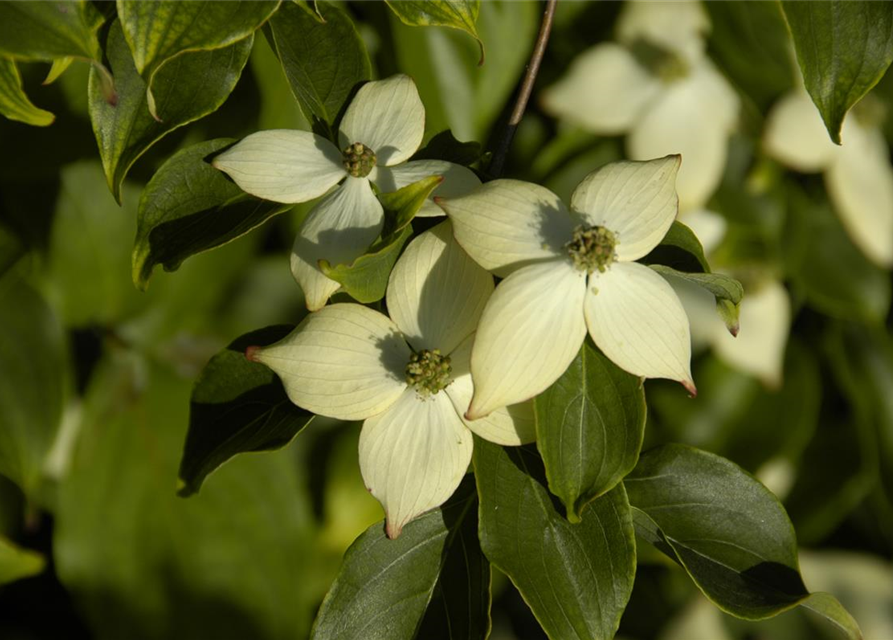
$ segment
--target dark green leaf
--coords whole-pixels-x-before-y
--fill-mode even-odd
[[[178,452],[185,436],[191,382],[131,354],[118,354],[117,358],[99,363],[84,399],[81,427],[65,481],[60,483],[53,538],[54,563],[60,579],[90,626],[91,635],[99,640],[194,640],[198,638],[306,638],[316,600],[311,590],[314,554],[309,501],[292,450],[257,456],[241,456],[218,471],[199,496],[184,501],[174,494]]]
[[[561,515],[547,489],[542,461],[532,447],[502,447],[476,438],[474,454],[474,466],[481,503],[479,529],[482,549],[491,563],[509,576],[550,638],[607,640],[613,638],[632,589],[636,558],[634,532],[625,490],[622,484],[591,503],[579,524],[571,524]]]
[[[571,522],[580,522],[584,507],[594,499],[611,490],[635,466],[643,440],[646,412],[642,379],[622,371],[586,340],[578,355],[559,379],[544,392],[534,398],[538,449],[544,461],[550,491],[561,499]]]
[[[675,220],[666,235],[659,245],[641,260],[646,264],[662,264],[686,272],[693,272],[710,273],[711,270],[702,246],[696,235],[687,226]]]
[[[10,229],[0,222],[0,279],[9,271],[26,252],[26,248],[21,239]]]
[[[801,286],[809,304],[821,312],[834,317],[877,323],[886,318],[891,302],[891,283],[888,271],[874,265],[853,245],[824,196],[809,196],[789,184],[790,212],[797,222],[795,232],[803,237],[803,253],[799,261],[791,266],[794,281]]]
[[[156,173],[144,190],[140,201],[137,232],[133,250],[133,281],[138,288],[145,290],[155,266],[161,264],[168,271],[176,270],[185,259],[196,254],[225,244],[247,233],[272,217],[289,209],[292,205],[284,205],[258,199],[247,195],[219,171],[213,168],[206,159],[235,141],[230,139],[216,139],[188,147],[168,159]]]
[[[37,292],[12,273],[0,281],[0,360],[0,439],[0,472],[12,480],[30,497],[37,491],[45,458],[51,447],[61,421],[67,376],[67,353],[62,328],[49,306]]]
[[[158,121],[150,114],[147,103],[146,84],[137,72],[119,22],[115,22],[110,28],[106,52],[114,75],[118,103],[110,105],[103,94],[101,73],[94,67],[91,71],[89,89],[90,115],[110,189],[119,201],[121,184],[133,163],[150,147],[173,130],[209,114],[220,107],[233,89],[249,56],[253,40],[250,36],[231,46],[206,52],[185,53],[178,56],[159,70],[154,79]]]
[[[326,21],[321,23],[298,5],[287,1],[271,20],[269,32],[272,46],[280,60],[291,88],[307,119],[312,122],[320,121],[331,127],[344,107],[357,84],[371,78],[371,65],[366,48],[353,22],[341,8],[326,2],[317,3],[317,9]]]
[[[383,523],[374,524],[356,540],[346,552],[340,573],[322,603],[311,636],[315,640],[355,638],[366,640],[409,640],[413,638],[431,598],[445,562],[457,562],[464,546],[468,541],[468,521],[474,526],[475,496],[471,479],[467,478],[454,495],[445,505],[419,517],[406,525],[397,539],[389,540],[385,534]]]
[[[51,113],[35,106],[28,98],[24,91],[20,74],[13,60],[0,57],[0,115],[13,120],[36,126],[47,126],[54,121],[55,116]]]
[[[0,586],[27,577],[39,574],[43,571],[46,563],[44,557],[36,552],[20,548],[0,536]]]
[[[424,148],[420,149],[412,158],[412,160],[429,159],[443,160],[466,166],[473,164],[480,159],[482,151],[480,143],[472,141],[468,142],[459,142],[450,130],[444,130],[432,137]]]
[[[829,593],[819,593],[811,594],[801,602],[801,606],[823,617],[833,625],[850,640],[862,640],[863,636],[857,622],[836,598]]]
[[[724,611],[744,619],[761,619],[776,615],[808,600],[809,594],[799,573],[795,532],[784,509],[770,491],[727,459],[686,446],[670,444],[643,453],[637,468],[625,480],[638,534],[681,565],[706,596]],[[816,606],[840,623],[840,616],[828,606]],[[832,597],[826,594],[821,599],[827,603]]]
[[[155,0],[151,2],[140,0],[117,0],[118,16],[131,51],[136,68],[148,86],[147,100],[151,113],[158,115],[154,107],[154,76],[162,66],[175,57],[187,52],[206,51],[227,47],[252,35],[273,13],[279,5],[279,0],[237,0],[226,2],[217,2],[209,0],[194,0],[187,2],[176,0]]]
[[[477,32],[476,24],[480,8],[480,0],[387,0],[389,6],[404,24],[412,26],[444,26],[462,30],[474,38],[479,43],[481,56],[480,63],[484,62],[484,45]]]
[[[806,88],[819,110],[832,140],[840,145],[840,130],[847,111],[873,88],[884,74],[893,60],[893,11],[887,2],[855,0],[829,0],[821,2],[803,2],[792,0],[782,0],[781,4],[789,25]]]
[[[93,3],[86,0],[58,0],[37,2],[0,2],[0,52],[17,59],[51,61],[57,58],[77,57],[100,62],[103,54],[96,34],[105,19]]]
[[[206,477],[224,463],[240,453],[277,450],[285,446],[311,422],[313,415],[295,406],[288,398],[277,376],[265,366],[249,361],[245,356],[245,349],[251,346],[266,346],[285,337],[294,327],[280,326],[258,330],[240,337],[210,360],[195,383],[190,404],[189,428],[179,470],[180,487],[178,494],[184,497],[197,493]]]
[[[744,293],[743,286],[734,278],[722,274],[706,273],[685,273],[663,265],[650,265],[654,271],[664,276],[668,275],[680,278],[697,285],[714,295],[718,300],[722,299],[737,305],[743,297]]]

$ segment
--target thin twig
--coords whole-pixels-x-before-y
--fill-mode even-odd
[[[535,82],[551,31],[557,0],[547,0],[538,36],[517,97],[514,108],[501,136],[496,142],[488,172],[493,178],[497,178],[501,175],[509,149],[515,133],[524,113]]]

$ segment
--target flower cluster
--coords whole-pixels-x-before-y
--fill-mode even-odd
[[[680,301],[667,282],[651,268],[637,262],[661,241],[678,213],[675,183],[681,157],[674,155],[646,162],[617,162],[593,172],[577,188],[568,207],[544,187],[510,179],[481,184],[468,169],[440,161],[406,161],[421,143],[424,115],[415,87],[405,75],[365,85],[348,108],[340,127],[341,148],[314,134],[292,130],[255,133],[216,158],[215,163],[249,193],[284,202],[298,202],[329,193],[311,211],[295,243],[291,265],[313,312],[281,342],[247,350],[248,357],[271,368],[281,379],[292,402],[312,412],[342,420],[364,420],[358,450],[364,482],[386,511],[386,534],[396,538],[408,521],[446,501],[462,480],[472,457],[473,434],[502,445],[519,445],[536,439],[531,399],[562,375],[588,335],[617,365],[637,376],[671,378],[695,393],[691,377],[689,325]],[[422,215],[447,214],[449,219],[412,240],[390,273],[385,299],[386,314],[355,303],[325,304],[339,284],[327,279],[315,265],[319,258],[342,261],[356,257],[382,233],[382,209],[373,190],[390,191],[433,174],[447,178]],[[490,271],[503,278],[497,287]]]

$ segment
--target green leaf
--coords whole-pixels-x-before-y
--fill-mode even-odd
[[[645,397],[641,379],[618,368],[586,340],[579,353],[562,376],[544,392],[534,398],[538,449],[544,461],[550,491],[561,499],[571,522],[580,522],[585,506],[617,485],[635,467],[643,440],[646,414]]]
[[[25,255],[27,250],[21,239],[13,231],[0,222],[0,279],[17,263],[19,259]]]
[[[136,636],[143,640],[186,640],[198,638],[299,638],[307,636],[315,604],[308,584],[315,550],[312,541],[310,502],[291,450],[259,456],[243,456],[220,469],[198,497],[185,501],[174,495],[178,453],[185,435],[191,382],[132,354],[120,353],[99,363],[86,394],[78,440],[65,481],[60,483],[54,530],[53,551],[58,575],[98,640],[112,640]]]
[[[0,282],[0,339],[0,405],[3,409],[0,413],[0,472],[13,481],[30,497],[37,491],[45,458],[51,447],[61,421],[67,378],[67,350],[62,328],[49,306],[38,293],[11,273]]]
[[[266,201],[247,195],[223,174],[212,167],[207,159],[235,141],[231,139],[216,139],[188,147],[169,158],[155,174],[144,190],[139,205],[137,232],[132,255],[132,271],[134,284],[142,290],[146,289],[154,267],[160,264],[168,271],[175,271],[186,258],[225,244],[247,233],[276,215],[288,210],[291,206]]]
[[[317,3],[317,9],[326,22],[321,22],[294,3],[286,2],[270,21],[267,33],[273,49],[279,58],[291,88],[308,121],[325,123],[325,128],[331,127],[346,104],[357,84],[371,78],[371,65],[365,45],[350,17],[338,6],[325,2]]]
[[[463,142],[458,141],[450,130],[444,130],[432,137],[425,147],[416,152],[411,160],[430,159],[444,160],[465,166],[469,166],[481,159],[482,148],[480,143],[475,141]]]
[[[660,264],[687,272],[711,273],[711,270],[700,241],[691,229],[679,221],[674,221],[666,235],[658,246],[641,260],[647,265]]]
[[[187,52],[207,51],[230,46],[252,35],[277,9],[280,0],[239,0],[227,2],[218,2],[207,0],[184,2],[177,0],[157,0],[150,2],[139,0],[117,0],[118,16],[131,51],[136,69],[146,82],[148,106],[153,116],[157,116],[153,95],[155,74],[175,57]]]
[[[891,281],[887,271],[873,264],[853,245],[824,195],[811,196],[789,184],[790,212],[794,219],[794,233],[803,239],[803,253],[791,267],[793,280],[801,287],[809,304],[817,310],[833,317],[879,324],[886,317],[891,303]]]
[[[41,573],[47,562],[41,554],[28,550],[20,548],[4,538],[0,537],[0,586],[27,577],[33,576]]]
[[[443,181],[443,177],[434,175],[406,186],[394,192],[378,195],[379,199],[384,209],[385,223],[381,238],[370,247],[365,254],[357,258],[351,264],[331,265],[325,258],[319,261],[320,268],[326,276],[340,283],[344,291],[356,300],[363,303],[374,302],[383,298],[385,294],[390,273],[404,245],[412,234],[411,222],[421,207],[431,194]]]
[[[624,480],[632,507],[637,533],[683,567],[702,592],[722,610],[741,618],[755,620],[774,616],[808,600],[810,596],[799,573],[795,532],[784,509],[770,491],[727,459],[686,446],[669,443],[642,454],[638,467]],[[827,594],[811,603],[840,623],[840,616],[827,605],[831,596]]]
[[[387,0],[387,4],[398,18],[405,24],[411,26],[445,26],[461,30],[473,37],[477,42],[480,48],[480,64],[484,63],[484,45],[479,36],[476,28],[476,24],[480,10],[480,0]]]
[[[782,0],[781,4],[790,29],[806,88],[819,110],[831,138],[835,143],[840,144],[840,131],[846,112],[874,87],[893,61],[893,14],[888,3],[857,0],[830,0],[823,2],[802,2],[791,0]]]
[[[356,540],[347,551],[339,574],[321,605],[311,636],[313,640],[360,638],[367,640],[411,640],[415,634],[446,562],[455,563],[473,534],[475,525],[475,496],[471,479],[467,478],[454,495],[445,505],[421,516],[408,524],[396,540],[388,540],[382,522],[373,525]]]
[[[41,61],[52,61],[58,58],[75,57],[99,62],[103,59],[97,33],[104,21],[103,16],[93,3],[86,0],[59,0],[35,2],[0,2],[0,53],[22,60]]]
[[[508,575],[527,603],[548,636],[552,638],[597,640],[613,638],[632,589],[636,558],[634,532],[625,490],[622,484],[591,503],[578,524],[571,524],[560,514],[547,490],[542,461],[532,447],[502,447],[476,438],[473,461],[480,499],[479,533],[482,549],[492,564]]]
[[[36,126],[48,126],[54,121],[55,117],[52,113],[39,108],[31,103],[23,89],[21,76],[14,61],[0,57],[0,114],[9,119]]]
[[[800,605],[824,618],[832,624],[850,640],[862,640],[863,636],[857,622],[854,618],[835,597],[828,593],[811,593]]]
[[[285,446],[312,421],[313,415],[295,406],[288,398],[277,376],[265,366],[249,361],[245,356],[245,349],[251,346],[265,346],[284,338],[294,327],[278,326],[255,331],[240,337],[210,360],[195,383],[190,404],[189,428],[179,470],[180,488],[177,493],[184,498],[197,493],[206,477],[224,463],[240,453],[277,450]]]
[[[61,58],[54,60],[48,73],[42,84],[44,85],[49,85],[55,82],[71,65],[75,60],[71,56],[66,58]]]
[[[708,291],[718,299],[726,300],[737,306],[744,294],[743,286],[738,281],[731,277],[723,274],[707,273],[685,273],[663,265],[650,265],[653,270],[664,276],[668,275],[680,278],[697,285]]]
[[[250,36],[228,47],[205,52],[185,53],[178,56],[158,71],[154,78],[155,93],[159,96],[155,106],[160,121],[152,117],[147,106],[146,84],[136,71],[119,22],[110,27],[106,52],[114,75],[118,103],[110,105],[103,94],[102,77],[95,67],[91,71],[89,86],[89,107],[91,120],[110,189],[119,202],[122,181],[136,160],[160,139],[175,129],[212,113],[222,105],[234,87],[248,58],[253,40]]]

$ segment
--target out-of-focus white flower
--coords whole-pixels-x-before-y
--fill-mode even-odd
[[[324,137],[306,131],[286,130],[263,131],[250,135],[214,159],[213,165],[226,173],[245,191],[260,198],[285,203],[305,202],[323,195],[340,182],[340,186],[320,201],[307,216],[296,239],[291,256],[292,273],[304,291],[309,310],[319,310],[341,285],[323,274],[318,265],[320,258],[334,264],[349,263],[362,254],[380,235],[383,224],[383,209],[372,189],[373,182],[382,192],[391,192],[432,175],[442,175],[445,181],[435,190],[438,195],[460,195],[481,183],[467,167],[439,160],[406,161],[418,150],[423,138],[425,117],[424,108],[414,82],[407,75],[397,75],[385,80],[369,82],[360,89],[346,111],[339,128],[340,149]],[[433,202],[427,201],[417,215],[435,216],[443,214]]]
[[[868,96],[848,113],[844,121],[841,136],[842,146],[837,146],[831,141],[818,111],[801,82],[795,90],[783,97],[769,112],[763,142],[767,153],[787,166],[804,173],[822,172],[830,198],[847,233],[855,245],[872,261],[885,268],[893,267],[893,170],[889,158],[889,150],[880,127],[883,117],[881,105]]]
[[[671,278],[670,282],[683,304],[691,325],[692,341],[695,348],[710,347],[718,357],[732,367],[756,377],[769,387],[776,388],[782,385],[784,358],[791,320],[791,304],[786,288],[778,281],[769,279],[755,286],[745,288],[745,294],[740,304],[739,329],[738,337],[733,337],[717,314],[713,295],[698,286],[678,278]]]
[[[390,276],[386,299],[390,317],[355,303],[334,304],[310,315],[284,340],[265,348],[251,347],[245,355],[271,368],[281,379],[292,402],[314,413],[345,420],[364,420],[359,443],[360,468],[368,489],[381,503],[387,515],[387,536],[397,538],[406,522],[446,501],[465,475],[473,450],[472,432],[497,444],[516,445],[536,439],[532,408],[529,403],[500,409],[484,420],[469,423],[462,417],[474,392],[468,363],[476,326],[494,287],[492,277],[472,260],[455,241],[448,221],[412,240]]]
[[[497,180],[483,185],[467,195],[439,201],[453,222],[456,239],[480,265],[505,278],[497,288],[482,314],[471,356],[475,392],[466,416],[475,420],[505,406],[531,398],[551,385],[564,372],[577,353],[588,331],[597,346],[620,367],[636,375],[675,379],[695,393],[690,371],[690,334],[684,309],[669,284],[652,269],[634,261],[646,255],[662,240],[677,214],[678,202],[674,186],[680,159],[677,155],[647,162],[620,162],[609,164],[586,177],[573,192],[570,212],[554,193],[538,185],[512,180]]]
[[[545,92],[542,102],[545,109],[555,115],[595,133],[610,135],[628,133],[625,150],[631,159],[642,160],[672,154],[682,154],[683,162],[677,181],[681,213],[702,208],[719,183],[725,166],[728,139],[738,119],[741,100],[705,54],[703,34],[709,29],[709,20],[702,6],[696,2],[648,2],[632,0],[626,2],[617,27],[617,43],[601,43],[583,53],[575,60],[566,76]]]

